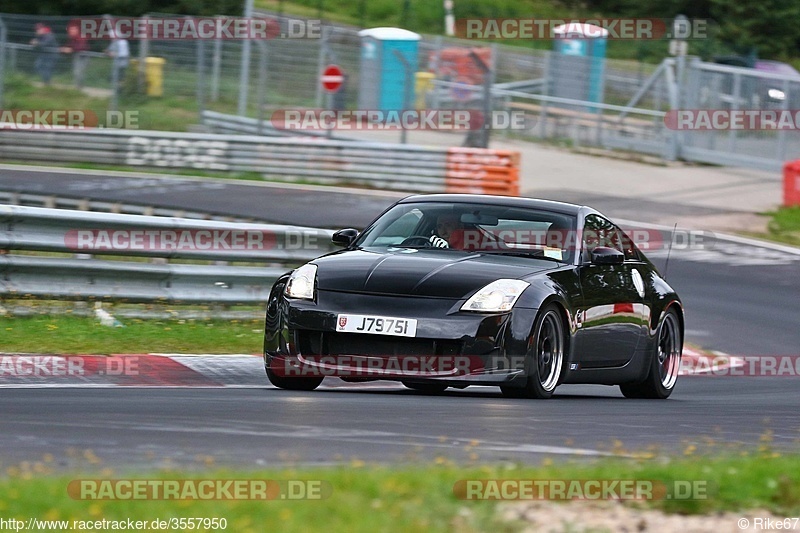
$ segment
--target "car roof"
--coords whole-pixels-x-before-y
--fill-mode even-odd
[[[521,197],[469,194],[428,194],[424,195],[415,195],[404,198],[399,203],[435,202],[446,203],[464,203],[485,204],[498,206],[536,209],[571,215],[577,215],[585,206],[562,202]]]

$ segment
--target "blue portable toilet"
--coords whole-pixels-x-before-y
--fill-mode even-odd
[[[420,38],[419,34],[399,28],[387,27],[381,27],[362,30],[358,34],[361,39],[360,73],[358,107],[363,110],[377,110],[386,111],[403,109],[406,86],[408,84],[409,107],[414,108],[415,73],[418,65],[418,45]],[[410,64],[410,78],[406,80],[406,70],[396,51]]]
[[[554,27],[554,53],[549,64],[550,94],[554,96],[602,103],[604,90],[604,72],[608,31],[598,26],[581,23],[570,23]]]

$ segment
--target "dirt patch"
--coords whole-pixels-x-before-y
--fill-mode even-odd
[[[547,501],[505,503],[498,507],[498,512],[503,522],[523,523],[523,531],[554,533],[612,532],[639,532],[643,533],[656,532],[707,533],[752,532],[765,530],[766,523],[756,528],[756,519],[779,519],[767,511],[753,510],[745,512],[729,512],[710,515],[689,515],[667,514],[659,510],[645,508],[613,501],[575,501],[564,503]]]

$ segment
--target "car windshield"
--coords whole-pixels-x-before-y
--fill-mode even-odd
[[[575,234],[576,217],[556,212],[536,209],[469,203],[461,204],[423,202],[398,204],[384,214],[362,234],[354,245],[361,248],[428,248],[446,251],[474,252],[535,257],[550,259],[562,262],[571,262],[576,243],[570,243],[569,237]]]

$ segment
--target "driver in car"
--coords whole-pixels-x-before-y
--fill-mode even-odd
[[[439,216],[437,219],[436,232],[430,237],[429,241],[433,247],[444,248],[465,249],[464,237],[466,228],[460,220],[460,215],[455,213],[448,213]]]

